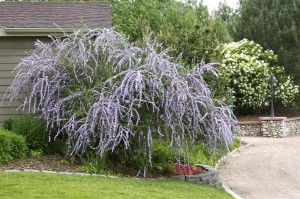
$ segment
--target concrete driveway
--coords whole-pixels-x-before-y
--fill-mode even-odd
[[[245,137],[241,139],[248,143],[252,143],[253,145],[240,150],[239,152],[236,152],[229,156],[218,168],[222,182],[228,187],[243,198],[248,199],[252,198],[259,199],[300,199],[300,135],[295,135],[282,138]]]

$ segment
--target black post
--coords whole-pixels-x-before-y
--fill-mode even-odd
[[[273,83],[273,79],[271,76],[271,104],[270,117],[273,118],[275,117],[274,110],[274,92],[273,85],[274,81]]]
[[[231,109],[230,117],[233,118],[234,116],[233,112],[234,110],[234,100],[233,99],[234,95],[234,91],[231,87],[229,90],[230,90],[230,111]],[[231,131],[233,136],[234,130],[234,126],[231,126]]]
[[[273,118],[275,117],[274,108],[274,83],[278,82],[277,81],[277,79],[273,76],[271,76],[269,80],[269,81],[271,85],[271,105],[270,109],[271,107],[270,113],[270,117]]]

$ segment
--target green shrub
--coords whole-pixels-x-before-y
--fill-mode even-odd
[[[38,156],[44,154],[48,154],[55,155],[53,154],[66,155],[67,153],[66,140],[61,136],[55,140],[51,139],[49,143],[49,132],[47,129],[46,124],[43,120],[33,116],[34,115],[19,115],[21,116],[16,116],[9,119],[4,122],[3,127],[4,129],[9,130],[16,134],[21,135],[25,138],[27,145],[29,149],[29,156]],[[52,135],[54,134],[56,133],[52,133]]]
[[[55,140],[50,140],[52,141],[48,142],[48,146],[46,151],[44,152],[47,154],[54,155],[56,154],[61,155],[65,155],[69,152],[68,151],[66,144],[66,141],[67,143],[66,139],[60,137]]]
[[[168,146],[170,145],[169,143],[163,140],[155,139],[154,141],[153,139],[152,152],[152,170],[154,171],[158,171],[166,173],[171,173],[173,169],[172,164],[177,161],[176,160],[175,158],[176,156],[176,149],[173,147]]]
[[[35,158],[40,157],[43,153],[43,151],[39,150],[30,150],[29,153],[30,157]]]
[[[79,168],[79,172],[98,173],[107,174],[107,172],[120,173],[124,172],[126,174],[135,175],[146,167],[148,172],[153,173],[157,172],[162,173],[170,173],[172,170],[172,164],[175,160],[175,149],[169,146],[167,142],[163,140],[154,139],[152,149],[152,167],[150,167],[149,163],[145,154],[146,153],[145,148],[138,145],[131,145],[129,149],[124,150],[122,145],[118,146],[113,152],[109,151],[105,153],[103,157],[99,156],[94,151],[88,150],[81,158],[83,166]]]
[[[234,138],[233,143],[228,146],[229,151],[224,149],[220,148],[215,149],[213,153],[211,154],[207,148],[205,147],[204,143],[202,143],[194,145],[192,149],[190,149],[189,158],[189,162],[192,164],[200,164],[198,163],[210,165],[214,166],[220,158],[227,154],[228,152],[240,147],[242,143],[241,142],[238,138]]]
[[[6,120],[3,122],[2,128],[6,130],[11,131],[12,125],[12,118],[10,118]]]
[[[204,164],[211,165],[210,154],[206,147],[205,147],[204,143],[194,145],[190,150],[189,155],[189,162],[192,164],[200,164],[198,163]]]
[[[19,135],[17,135],[11,132],[0,128],[0,164],[3,164],[8,162],[14,159],[18,158],[22,158],[26,156],[27,148],[25,140],[23,136]]]
[[[188,153],[178,151],[177,147],[169,147],[170,144],[164,140],[160,139],[154,139],[152,147],[152,168],[148,165],[145,165],[145,155],[144,157],[145,150],[143,147],[137,146],[132,146],[126,151],[119,147],[116,148],[114,152],[106,152],[102,158],[94,152],[90,150],[81,157],[83,164],[84,165],[77,170],[81,172],[94,173],[98,173],[107,174],[107,172],[124,172],[127,174],[135,175],[146,166],[147,166],[147,172],[157,175],[163,174],[164,175],[172,174],[174,168],[172,165],[177,161],[177,157],[182,163],[199,164],[205,164],[214,166],[220,158],[229,152],[239,147],[241,143],[239,139],[235,138],[233,143],[229,147],[229,151],[222,148],[216,148],[212,154],[210,152],[203,142],[194,145],[189,147]]]
[[[246,144],[244,143],[239,139],[238,138],[234,138],[233,142],[230,146],[229,144],[229,150],[232,151],[238,148],[243,144]]]
[[[152,152],[152,161],[155,163],[164,163],[169,162],[167,163],[172,163],[174,162],[176,153],[174,148],[170,147],[168,143],[167,142],[163,140],[159,140],[155,139],[154,141],[153,139]]]
[[[11,131],[16,134],[24,136],[25,139],[29,150],[40,150],[45,151],[47,147],[48,143],[48,133],[46,130],[46,126],[44,121],[35,117],[31,115],[22,115],[15,117],[11,118]]]
[[[83,164],[83,166],[79,167],[78,170],[80,172],[92,173],[103,174],[107,174],[109,169],[107,169],[111,166],[110,163],[108,156],[109,152],[106,152],[103,157],[99,156],[99,154],[97,154],[93,151],[89,150],[84,154],[85,155],[80,157]]]

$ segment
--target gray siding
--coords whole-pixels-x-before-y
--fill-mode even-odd
[[[12,73],[13,70],[23,57],[25,57],[27,52],[29,52],[34,49],[34,42],[38,39],[44,41],[51,41],[46,37],[39,37],[41,38],[33,37],[0,37],[0,101],[3,101],[0,104],[0,127],[4,120],[8,119],[14,115],[21,114],[23,112],[17,110],[20,104],[18,101],[10,102],[6,99],[2,100],[7,88],[12,82],[14,78],[15,73]]]

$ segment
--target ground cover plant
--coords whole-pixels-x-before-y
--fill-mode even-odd
[[[103,157],[107,151],[118,152],[130,149],[137,149],[133,156],[146,157],[141,161],[145,169],[152,161],[152,146],[154,138],[167,140],[170,146],[176,146],[181,150],[186,150],[185,146],[199,142],[205,142],[205,146],[212,150],[218,146],[228,147],[232,142],[232,136],[231,127],[235,119],[230,117],[231,113],[230,109],[220,101],[211,98],[210,91],[202,77],[203,72],[210,72],[217,76],[217,71],[212,64],[200,63],[190,69],[186,69],[174,58],[168,56],[168,50],[162,48],[160,44],[149,40],[146,45],[141,47],[129,43],[126,38],[112,29],[92,30],[87,29],[75,32],[62,38],[53,38],[53,43],[47,44],[39,41],[35,43],[36,49],[16,67],[16,78],[8,90],[10,100],[23,99],[21,108],[28,109],[32,113],[38,114],[46,123],[49,127],[57,130],[56,136],[66,135],[70,154],[85,154],[86,150],[91,150]]]
[[[81,176],[52,174],[30,173],[8,173],[0,172],[0,188],[1,186],[0,198],[6,199],[41,198],[57,198],[61,199],[66,198],[104,198],[118,198],[116,199],[125,198],[166,198],[186,198],[221,199],[232,198],[230,195],[223,190],[219,190],[212,187],[196,184],[183,182],[169,179],[152,180],[117,178],[112,178],[88,176]]]

